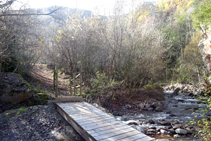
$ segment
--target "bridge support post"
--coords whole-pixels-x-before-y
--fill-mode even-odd
[[[75,81],[76,73],[73,73],[73,81],[74,93],[74,97],[76,94],[76,82]]]
[[[54,75],[53,84],[53,88],[55,92],[55,97],[58,97],[58,70],[57,66],[55,66]]]

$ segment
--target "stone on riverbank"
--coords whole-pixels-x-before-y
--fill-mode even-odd
[[[24,101],[28,99],[32,96],[31,90],[27,87],[30,87],[30,84],[25,81],[20,75],[12,73],[10,74],[4,73],[0,73],[0,102],[5,103],[9,103],[16,104]]]

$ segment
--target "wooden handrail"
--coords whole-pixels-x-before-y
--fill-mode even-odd
[[[81,88],[79,87],[84,86],[84,84],[83,82],[82,84],[75,86],[75,88]],[[73,89],[74,87],[71,87]],[[69,88],[70,88],[70,87],[69,87]]]
[[[81,77],[81,73],[80,73],[76,76],[74,77],[76,78],[70,79],[71,82],[75,82],[73,81],[78,78],[80,75]]]
[[[74,92],[73,91],[73,95],[75,95],[78,88],[80,88],[80,97],[82,94],[82,86],[85,84],[82,84],[82,72],[80,72],[77,76],[74,72],[73,75],[73,79],[70,79],[70,87],[69,85],[70,91],[71,96],[72,94],[72,88]],[[76,85],[75,79],[79,78],[80,78],[80,84],[76,86]],[[73,83],[73,88],[72,86]]]
[[[76,73],[73,73],[73,79],[70,79],[70,87],[69,85],[70,90],[70,94],[72,95],[72,89],[74,89],[74,93],[73,94],[76,95],[76,92],[79,87],[80,89],[80,95],[82,95],[82,86],[84,86],[84,84],[82,82],[82,73],[79,73],[77,76]],[[53,88],[55,92],[55,97],[58,97],[58,70],[57,66],[55,66],[53,80],[54,78],[53,83]],[[78,79],[76,78],[80,78],[80,84],[76,86],[76,82],[75,79]],[[73,82],[73,86],[72,88],[72,84]]]

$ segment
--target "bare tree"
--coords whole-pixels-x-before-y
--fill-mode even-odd
[[[40,31],[39,26],[42,25],[41,21],[37,18],[42,15],[43,16],[50,15],[57,11],[59,8],[52,9],[51,12],[47,13],[41,13],[38,11],[30,9],[22,9],[16,10],[12,9],[12,4],[16,1],[14,0],[10,0],[12,1],[7,1],[4,3],[0,5],[0,12],[1,10],[0,19],[0,53],[0,72],[2,69],[2,64],[7,64],[12,61],[15,61],[16,67],[15,71],[16,70],[18,69],[22,71],[26,71],[31,68],[32,68],[32,64],[36,64],[35,63],[38,59],[38,55],[36,54],[40,51],[39,50],[38,48],[42,46],[43,39],[39,33],[40,33]],[[22,68],[17,66],[22,66]]]
[[[130,14],[125,14],[122,9],[123,9],[124,5],[117,5],[114,9],[113,15],[106,18],[93,14],[92,17],[84,19],[77,13],[70,15],[65,24],[65,26],[59,28],[55,37],[54,45],[47,49],[52,58],[63,68],[70,70],[70,74],[75,71],[79,62],[81,63],[84,71],[87,75],[94,75],[97,71],[104,72],[110,79],[125,80],[126,84],[135,86],[144,83],[144,80],[156,80],[163,77],[162,73],[165,66],[162,56],[165,50],[162,46],[163,44],[163,38],[160,34],[160,30],[159,27],[162,23],[151,10],[151,12],[149,17],[140,20],[140,17],[147,9],[143,6]]]

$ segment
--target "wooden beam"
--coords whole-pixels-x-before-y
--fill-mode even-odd
[[[55,89],[55,97],[58,97],[58,70],[57,66],[55,66],[54,75],[54,83],[55,87],[54,85]]]
[[[80,84],[76,86],[75,87],[76,89],[81,88],[81,86],[85,85],[84,84]],[[74,89],[75,88],[73,87],[70,88]]]
[[[77,79],[81,74],[81,73],[76,76],[73,76],[73,79],[70,79],[71,82],[74,82],[76,78]]]
[[[74,97],[76,94],[76,88],[75,75],[77,74],[73,73],[73,81],[74,93]]]
[[[80,90],[80,96],[82,96],[82,75],[80,75],[80,88],[79,86]],[[80,70],[81,72],[81,67]]]
[[[67,96],[63,97],[56,97],[55,100],[56,103],[67,102],[82,102],[83,100],[83,98],[82,97],[70,96]]]
[[[72,95],[72,82],[73,81],[69,80],[70,86],[70,95]]]

